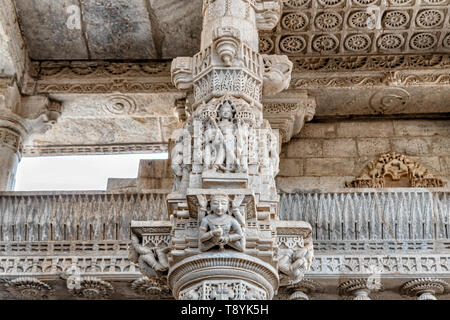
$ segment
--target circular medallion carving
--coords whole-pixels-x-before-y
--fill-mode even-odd
[[[312,1],[310,0],[288,0],[283,2],[286,7],[293,8],[298,8],[303,7],[307,5]]]
[[[349,25],[354,28],[368,28],[369,22],[370,20],[371,22],[372,15],[365,11],[359,11],[352,13],[349,17]]]
[[[399,11],[395,10],[397,11],[390,11],[385,14],[384,21],[384,25],[389,28],[402,28],[406,26],[409,23],[410,17],[407,11]]]
[[[123,95],[117,95],[110,97],[104,108],[106,112],[116,115],[124,115],[131,114],[135,113],[137,108],[136,103],[133,98]]]
[[[413,49],[420,50],[425,50],[434,47],[437,42],[437,36],[433,34],[429,33],[420,33],[415,35],[411,38],[410,45]]]
[[[293,31],[298,31],[303,29],[308,25],[309,21],[308,17],[304,14],[299,12],[293,12],[295,13],[290,13],[284,16],[281,21],[282,28]]]
[[[73,295],[77,297],[85,298],[91,300],[103,299],[107,298],[114,292],[114,288],[109,282],[103,281],[97,278],[93,277],[83,277],[79,282],[77,286],[74,286],[69,289],[69,292]]]
[[[393,50],[398,49],[402,47],[405,41],[404,37],[400,34],[395,34],[389,33],[391,34],[385,34],[380,36],[378,40],[378,47],[383,50]]]
[[[170,290],[164,280],[156,277],[152,278],[145,277],[141,277],[132,283],[132,288],[137,294],[148,297],[161,297],[162,295],[166,296],[170,296]]]
[[[280,42],[280,48],[283,52],[292,54],[295,53],[299,53],[305,49],[306,47],[306,41],[303,37],[299,36],[288,36],[283,38]]]
[[[332,51],[337,49],[339,45],[339,41],[337,37],[333,35],[321,35],[314,39],[313,44],[312,44],[315,51],[320,52],[327,52]]]
[[[410,94],[405,90],[401,88],[390,88],[388,89],[380,90],[373,95],[370,100],[370,105],[373,110],[377,113],[382,114],[395,114],[405,111],[406,106],[410,99]]]
[[[444,38],[443,42],[443,46],[448,49],[450,49],[450,34],[449,34]]]
[[[344,0],[318,0],[318,1],[322,6],[327,7],[335,7],[340,5],[344,3],[346,1]]]
[[[7,290],[15,297],[18,299],[32,300],[36,300],[45,299],[54,294],[53,289],[47,284],[35,278],[28,277],[24,277],[15,279],[6,283]]]
[[[338,13],[332,12],[323,12],[318,14],[315,20],[315,24],[317,28],[325,30],[330,30],[335,29],[341,25],[342,23],[342,18]]]
[[[435,27],[439,25],[443,22],[445,16],[443,12],[439,10],[433,9],[428,9],[419,12],[416,18],[416,22],[418,26],[425,28],[430,28]]]
[[[395,6],[404,6],[409,5],[415,0],[389,0],[390,3]]]
[[[354,35],[350,35],[345,41],[345,46],[347,50],[357,52],[363,51],[369,49],[371,44],[371,37],[366,34],[356,34]]]
[[[379,0],[353,0],[353,1],[355,4],[365,6],[374,4]]]
[[[272,51],[274,47],[274,42],[268,37],[264,36],[259,38],[259,49],[260,53],[268,53]]]

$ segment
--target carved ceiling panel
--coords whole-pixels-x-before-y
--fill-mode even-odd
[[[72,0],[57,1],[49,0],[14,0],[21,29],[32,58],[39,60],[122,59],[170,59],[179,56],[189,56],[198,51],[200,45],[201,13],[202,0],[132,0],[115,2],[86,0],[80,2]],[[283,16],[277,27],[272,32],[261,32],[261,52],[284,54],[291,56],[346,55],[392,54],[450,52],[450,37],[449,0],[284,0]]]
[[[282,18],[274,32],[261,34],[260,48],[262,52],[267,53],[287,54],[291,56],[340,54],[345,55],[418,53],[429,52],[450,52],[450,41],[449,0],[284,0],[284,10]]]

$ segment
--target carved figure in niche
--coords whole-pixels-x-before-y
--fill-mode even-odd
[[[171,155],[171,167],[173,171],[175,177],[173,185],[173,190],[175,191],[180,189],[181,181],[183,176],[184,166],[183,164],[184,160],[184,138],[183,131],[178,130],[174,133],[175,135],[175,144],[172,150]]]
[[[211,118],[207,122],[204,133],[204,167],[206,170],[210,170],[214,169],[215,164],[217,155],[217,150],[216,146],[220,144],[219,138],[216,127],[215,120]]]
[[[135,234],[131,233],[132,246],[133,250],[131,250],[130,256],[130,260],[139,265],[140,271],[145,275],[149,277],[157,275],[160,275],[165,272],[169,269],[169,264],[168,260],[167,255],[170,249],[169,247],[159,248],[150,248],[146,246],[140,244],[139,238]]]
[[[239,251],[243,251],[245,247],[245,237],[240,222],[230,214],[230,200],[228,196],[224,195],[214,195],[210,202],[210,210],[208,214],[201,219],[200,232],[200,250],[204,252],[218,246],[220,250],[225,250],[225,246],[231,247]],[[199,218],[203,216],[204,212],[199,212]],[[200,206],[204,209],[204,204]],[[237,214],[235,210],[232,211]]]
[[[248,151],[247,153],[248,145],[248,140],[249,132],[248,125],[241,119],[239,119],[236,134],[236,141],[237,147],[236,145],[237,167],[237,171],[246,173],[248,170]]]
[[[269,155],[270,163],[272,171],[274,177],[278,174],[279,170],[279,161],[278,144],[278,140],[276,136],[273,132],[269,132],[268,136],[269,148]]]
[[[294,250],[294,249],[280,249],[279,269],[282,273],[288,276],[287,280],[282,282],[286,282],[289,284],[295,284],[301,281],[305,273],[308,271],[313,259],[314,255],[313,251],[312,244],[308,245],[308,246]]]
[[[217,135],[215,143],[217,153],[216,154],[215,165],[216,169],[220,169],[225,172],[233,171],[237,161],[235,150],[236,150],[236,142],[234,118],[234,112],[233,107],[230,101],[227,100],[219,107],[218,112]]]
[[[171,152],[171,166],[174,176],[173,191],[181,191],[187,188],[188,179],[189,175],[190,164],[190,157],[191,153],[190,148],[191,136],[189,132],[190,128],[190,124],[189,123],[185,125],[185,129],[179,129],[174,132],[174,136],[175,142],[174,146]]]

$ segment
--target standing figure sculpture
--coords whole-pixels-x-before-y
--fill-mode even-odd
[[[208,171],[214,169],[215,164],[217,156],[217,145],[221,142],[218,139],[218,131],[216,127],[215,119],[210,118],[206,125],[204,133],[204,157],[203,162],[204,170]]]
[[[245,237],[241,226],[237,219],[232,216],[229,211],[230,207],[230,201],[227,195],[214,195],[210,202],[210,213],[202,218],[200,228],[200,250],[203,252],[207,251],[217,246],[222,250],[224,250],[225,246],[229,246],[239,251],[243,251],[245,247]]]
[[[183,130],[178,130],[174,133],[175,135],[175,144],[172,150],[171,155],[171,167],[173,171],[175,177],[173,185],[173,191],[179,191],[183,175],[184,167],[183,163],[184,161],[184,148],[183,144],[184,140],[183,134]]]
[[[216,164],[216,169],[220,169],[225,172],[230,172],[234,170],[237,162],[236,153],[236,140],[234,118],[233,112],[233,108],[229,101],[225,101],[218,109],[218,129],[217,134],[218,136],[216,141],[217,153],[215,164]]]

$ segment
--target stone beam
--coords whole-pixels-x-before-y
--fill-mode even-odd
[[[26,82],[29,80],[28,71],[30,64],[28,53],[20,30],[14,4],[12,0],[0,0],[0,77],[15,77],[20,88],[26,90]]]

